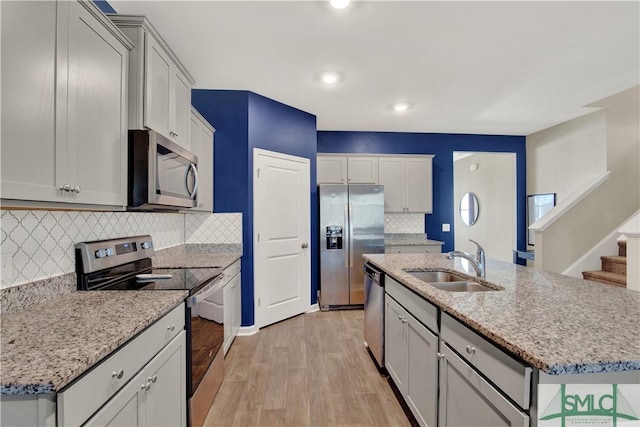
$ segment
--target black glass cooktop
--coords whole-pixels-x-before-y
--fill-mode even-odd
[[[177,269],[164,269],[154,268],[149,271],[145,271],[144,274],[153,274],[170,275],[170,278],[162,279],[139,279],[134,276],[101,288],[101,290],[187,290],[193,293],[217,277],[223,270],[220,268],[199,268]]]

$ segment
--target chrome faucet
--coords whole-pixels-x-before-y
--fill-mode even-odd
[[[468,240],[472,242],[477,245],[477,251],[475,259],[473,255],[463,252],[459,251],[454,251],[448,252],[446,258],[448,259],[452,259],[455,257],[460,257],[468,260],[473,267],[478,277],[485,278],[485,252],[483,248],[475,240],[470,239]]]

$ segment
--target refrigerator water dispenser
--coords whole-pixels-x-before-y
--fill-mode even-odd
[[[343,249],[343,226],[326,226],[326,250],[339,250]]]

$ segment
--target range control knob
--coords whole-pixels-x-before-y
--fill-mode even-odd
[[[113,249],[111,248],[106,248],[105,252],[107,257],[115,255],[114,254]]]
[[[98,258],[103,258],[107,256],[106,250],[104,249],[100,249],[96,251],[95,252],[95,257]]]
[[[149,249],[153,247],[153,245],[152,241],[141,242],[141,248],[144,249]]]

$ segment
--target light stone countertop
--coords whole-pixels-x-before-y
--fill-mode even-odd
[[[384,242],[385,246],[411,246],[434,245],[443,245],[445,242],[434,240],[428,239],[425,233],[387,233],[384,238]]]
[[[98,291],[86,292],[78,291],[69,293],[23,309],[3,313],[0,319],[0,394],[46,394],[58,391],[161,317],[183,302],[188,293],[184,291]]]
[[[443,254],[378,254],[363,256],[405,286],[532,366],[552,375],[640,370],[640,292],[620,288],[498,261],[486,260],[486,280],[476,278],[475,274],[466,272],[459,259],[447,260]],[[438,289],[406,273],[403,269],[426,270],[446,270],[462,274],[479,283],[487,282],[504,287],[503,291],[489,292],[449,292]]]

